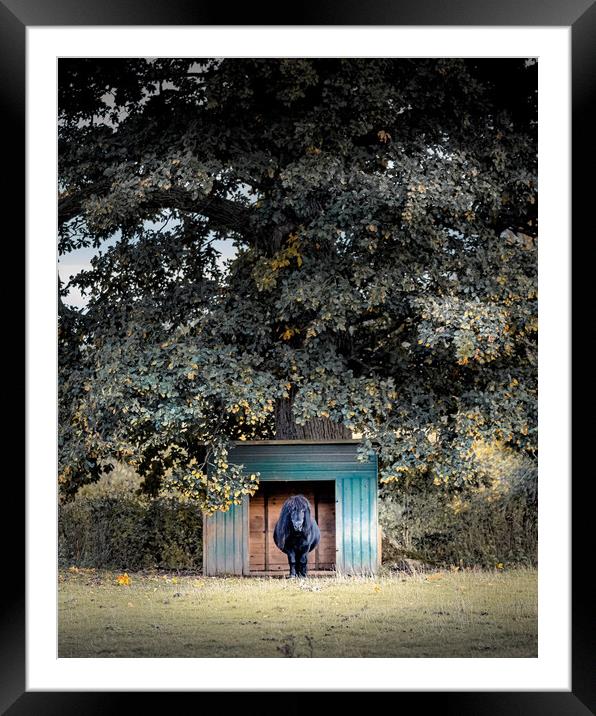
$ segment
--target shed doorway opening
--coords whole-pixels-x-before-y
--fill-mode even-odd
[[[251,574],[277,574],[289,571],[287,556],[276,547],[273,538],[274,528],[285,500],[293,495],[302,494],[309,500],[313,514],[321,533],[321,539],[318,547],[308,554],[308,573],[329,572],[335,571],[336,559],[336,551],[335,480],[317,481],[269,481],[262,481],[256,494],[249,499],[249,568]]]

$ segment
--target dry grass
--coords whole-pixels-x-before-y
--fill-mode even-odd
[[[449,572],[357,578],[341,577],[304,580],[217,578],[150,573],[130,574],[130,585],[118,585],[116,572],[71,569],[60,573],[59,594],[59,657],[533,657],[537,656],[537,572],[530,569]]]

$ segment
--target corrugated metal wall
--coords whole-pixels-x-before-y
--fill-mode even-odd
[[[230,452],[230,462],[244,465],[247,472],[260,472],[260,479],[285,481],[300,480],[336,480],[336,567],[338,572],[352,574],[375,573],[378,560],[377,479],[377,465],[375,455],[367,462],[356,461],[357,445],[336,443],[300,444],[263,444],[240,445]],[[248,574],[248,497],[242,505],[234,506],[226,513],[220,513],[204,518],[204,570],[206,575],[225,574]]]
[[[209,576],[226,574],[231,575],[237,575],[248,574],[248,497],[245,497],[241,505],[234,505],[226,512],[219,512],[205,517],[203,532],[203,564],[204,574]]]
[[[377,569],[378,551],[377,502],[377,485],[376,474],[366,477],[341,477],[336,480],[336,521],[337,571],[349,574],[360,574],[375,573]]]

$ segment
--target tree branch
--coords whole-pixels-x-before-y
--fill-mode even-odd
[[[191,194],[183,189],[174,188],[167,190],[159,189],[148,191],[146,197],[138,207],[141,213],[151,214],[164,209],[174,209],[190,213],[195,213],[203,215],[209,218],[214,228],[219,228],[244,233],[248,231],[252,215],[251,209],[226,198],[212,196],[193,198]],[[103,194],[110,190],[110,182],[100,182],[76,191],[66,191],[59,195],[58,204],[59,227],[61,228],[68,221],[84,213],[84,202],[92,196]]]

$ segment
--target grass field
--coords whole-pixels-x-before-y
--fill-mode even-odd
[[[312,578],[308,580],[216,578],[153,573],[131,574],[129,584],[118,584],[118,573],[71,568],[59,574],[59,657],[533,657],[537,656],[537,572],[529,569],[481,571],[444,571],[411,575],[391,574],[374,578]]]

